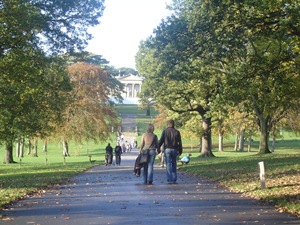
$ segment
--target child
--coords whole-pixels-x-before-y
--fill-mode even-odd
[[[181,164],[183,165],[184,164],[188,164],[189,163],[191,154],[187,154],[187,155],[180,159],[179,162],[183,163]]]

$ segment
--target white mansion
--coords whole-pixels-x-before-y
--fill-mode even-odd
[[[141,88],[144,78],[140,76],[132,75],[134,74],[131,74],[127,75],[114,77],[118,80],[123,84],[124,84],[124,93],[122,93],[122,97],[124,98],[123,104],[139,104],[137,95],[141,90]]]

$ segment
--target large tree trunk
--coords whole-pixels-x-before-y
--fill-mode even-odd
[[[212,143],[211,126],[211,118],[203,118],[202,125],[203,131],[202,142],[202,146],[201,155],[199,156],[206,157],[214,157],[214,156],[212,152]]]
[[[13,144],[11,140],[11,142],[7,141],[9,142],[6,142],[5,149],[4,164],[8,164],[15,163],[13,159]]]
[[[268,119],[263,117],[264,116],[259,116],[260,128],[260,141],[259,150],[259,154],[262,154],[271,153],[271,152],[268,145],[269,138]]]

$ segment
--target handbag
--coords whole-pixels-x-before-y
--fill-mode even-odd
[[[148,159],[148,154],[149,156],[148,151],[148,149],[144,149],[146,150],[142,150],[140,154],[140,158],[139,162],[140,164],[147,163]]]
[[[141,151],[140,154],[140,159],[139,163],[142,164],[147,163],[148,161],[149,149],[145,149]],[[150,146],[152,146],[153,143],[155,139],[155,135],[154,137]]]

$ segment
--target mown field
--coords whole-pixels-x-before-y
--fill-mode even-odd
[[[212,158],[203,158],[199,157],[199,148],[197,139],[187,139],[183,138],[184,148],[184,153],[191,153],[192,157],[191,162],[187,165],[178,165],[180,169],[192,174],[196,174],[217,181],[233,190],[275,205],[280,211],[287,211],[300,216],[300,139],[294,135],[289,133],[284,133],[284,139],[276,141],[276,148],[274,153],[265,155],[257,155],[258,141],[254,139],[253,146],[250,152],[237,152],[233,151],[233,138],[225,139],[225,145],[224,152],[217,152],[217,140],[214,139],[214,153],[216,157]],[[38,153],[38,157],[26,156],[21,159],[14,157],[16,163],[8,165],[0,164],[0,206],[3,207],[7,204],[32,192],[42,192],[47,188],[65,182],[71,177],[87,169],[92,166],[99,165],[104,163],[104,150],[107,143],[115,141],[115,133],[109,141],[97,144],[93,143],[75,144],[77,143],[70,143],[70,157],[62,158],[62,148],[60,144],[54,141],[49,143],[47,153],[42,152],[42,149]],[[123,106],[116,109],[121,113],[137,114],[137,123],[139,135],[144,132],[148,123],[151,122],[157,112],[151,110],[151,116],[145,116],[145,111],[132,106]],[[266,172],[266,188],[262,190],[260,187],[258,163],[264,161]],[[88,155],[92,155],[92,159],[97,160],[93,165],[89,161]],[[155,132],[160,138],[161,129],[156,129]],[[0,149],[0,154],[4,154],[3,145]],[[140,136],[136,139],[140,140]]]

